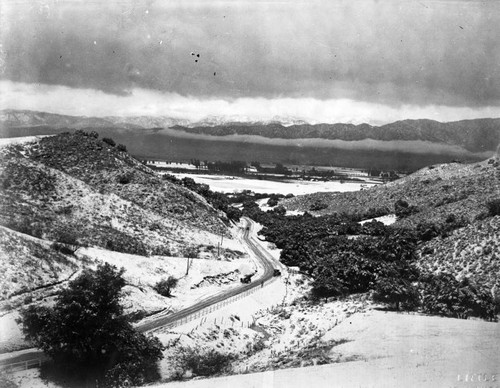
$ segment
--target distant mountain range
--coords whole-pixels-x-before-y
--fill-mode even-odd
[[[245,121],[241,122],[235,121],[238,117],[228,117],[224,118],[212,116],[197,122],[160,116],[114,117],[116,116],[101,117],[70,116],[41,112],[9,110],[2,110],[0,114],[0,128],[4,130],[22,127],[48,126],[54,128],[80,129],[85,128],[157,129],[169,128],[187,133],[214,136],[247,135],[275,139],[323,139],[349,141],[359,141],[367,139],[382,141],[424,141],[461,147],[470,152],[494,151],[500,142],[500,119],[477,119],[443,123],[427,119],[399,121],[381,126],[374,126],[367,124],[310,124],[292,118],[278,117],[266,122]]]
[[[239,160],[288,163],[332,165],[367,168],[376,165],[380,168],[397,168],[413,170],[429,164],[446,162],[454,159],[471,160],[481,160],[493,155],[500,141],[500,118],[475,119],[443,123],[427,119],[413,120],[404,120],[380,126],[365,124],[309,124],[297,119],[277,116],[268,121],[256,122],[240,116],[228,117],[210,116],[201,121],[195,122],[167,117],[140,116],[136,117],[100,117],[70,116],[41,112],[13,110],[2,110],[0,114],[0,137],[41,135],[81,129],[98,131],[101,135],[114,137],[119,141],[130,145],[129,150],[139,157],[188,160],[192,158],[211,160]]]
[[[305,121],[295,118],[276,116],[270,120],[256,121],[243,116],[208,116],[201,120],[197,121],[191,121],[184,119],[178,119],[165,116],[142,116],[126,117],[110,116],[102,117],[72,116],[25,110],[12,110],[8,109],[0,111],[0,128],[10,127],[11,128],[23,126],[52,126],[56,128],[72,128],[76,129],[92,127],[114,127],[132,129],[140,128],[144,129],[157,128],[167,128],[175,126],[190,127],[209,127],[231,125],[243,126],[260,125],[279,124],[285,126],[308,124]]]

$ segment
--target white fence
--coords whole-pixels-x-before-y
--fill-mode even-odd
[[[30,360],[17,362],[3,365],[0,365],[0,370],[6,370],[12,372],[25,370],[37,367],[40,367],[42,363],[43,362],[41,358],[37,358],[39,359],[34,359]]]
[[[278,277],[273,277],[267,281],[261,286],[256,286],[239,294],[233,296],[215,304],[194,313],[173,322],[164,326],[159,329],[165,328],[169,328],[169,329],[177,327],[197,319],[204,317],[209,314],[250,295],[269,285],[275,281]],[[199,323],[203,324],[207,322],[206,318]],[[245,325],[245,322],[241,322],[242,327],[245,326],[248,326],[248,323]],[[153,330],[153,332],[157,329]]]

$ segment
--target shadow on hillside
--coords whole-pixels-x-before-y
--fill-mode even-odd
[[[40,379],[45,383],[50,383],[62,388],[97,388],[106,386],[104,382],[104,375],[102,366],[92,366],[86,367],[57,363],[53,361],[49,361],[41,365],[40,372]],[[155,365],[148,369],[146,379],[149,381],[158,381],[161,377],[158,365]]]
[[[83,368],[62,364],[58,364],[53,361],[48,362],[43,364],[40,369],[40,377],[44,382],[51,383],[64,388],[94,388],[99,386],[99,380],[102,380],[102,375],[94,368]]]

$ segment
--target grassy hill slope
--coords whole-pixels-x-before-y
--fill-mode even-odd
[[[397,181],[358,192],[342,193],[317,193],[284,200],[280,203],[288,210],[309,211],[315,214],[347,213],[361,219],[396,213],[395,205],[398,200],[406,201],[409,205],[405,215],[397,220],[398,225],[415,226],[419,223],[433,223],[444,224],[451,213],[465,223],[469,223],[486,211],[486,205],[488,201],[500,196],[500,170],[497,160],[490,160],[474,164],[460,164],[454,163],[423,168],[415,173]],[[323,208],[317,211],[310,211],[316,208]]]
[[[181,255],[190,247],[205,246],[213,253],[221,234],[230,237],[231,231],[223,222],[222,215],[210,206],[201,196],[173,183],[163,180],[127,154],[92,136],[80,132],[44,138],[35,143],[14,145],[2,149],[2,162],[0,166],[0,224],[38,237],[81,245],[93,245],[119,251],[144,255],[152,254]]]

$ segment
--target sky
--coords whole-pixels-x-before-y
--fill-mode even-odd
[[[427,118],[445,121],[500,116],[500,3],[492,1],[391,0],[303,1],[298,0],[262,1],[210,1],[206,0],[162,1],[15,1],[3,0],[0,7],[0,108],[28,109],[75,115],[101,116],[110,115],[159,115],[195,120],[208,116],[228,116],[262,120],[274,117],[292,117],[311,122],[343,122],[380,124],[406,118]]]

